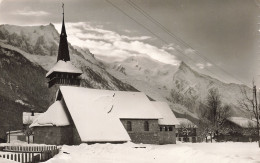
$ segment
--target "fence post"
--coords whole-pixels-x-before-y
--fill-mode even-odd
[[[21,160],[22,158],[22,163],[24,163],[24,153],[22,153],[22,157]]]
[[[21,161],[20,156],[21,156],[19,152],[18,154],[18,158],[17,161],[20,162]]]
[[[27,153],[25,153],[25,162],[27,162]]]

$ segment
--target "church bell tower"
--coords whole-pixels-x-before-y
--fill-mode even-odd
[[[48,81],[49,88],[56,84],[61,85],[72,85],[79,86],[80,84],[80,79],[79,77],[82,73],[82,71],[76,68],[70,61],[69,51],[67,37],[64,20],[64,4],[62,4],[63,12],[63,16],[62,27],[60,37],[59,49],[58,54],[57,61],[53,68],[46,74],[46,78],[50,79]]]

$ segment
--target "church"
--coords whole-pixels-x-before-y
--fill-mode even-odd
[[[179,124],[174,114],[166,102],[150,101],[148,97],[142,92],[115,91],[111,90],[105,90],[85,88],[80,86],[80,76],[83,72],[77,68],[70,62],[70,58],[64,19],[64,11],[63,17],[57,61],[53,68],[45,75],[48,80],[48,86],[51,87],[55,85],[59,86],[54,103],[49,107],[47,111],[36,118],[30,126],[34,132],[34,143],[43,144],[64,145],[62,144],[75,145],[82,143],[122,143],[130,141],[135,143],[156,144],[176,144],[176,139],[175,126]]]

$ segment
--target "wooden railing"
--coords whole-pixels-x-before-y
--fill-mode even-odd
[[[0,153],[0,158],[3,158],[19,162],[26,163],[34,163],[48,160],[54,156],[59,153],[59,148],[56,147],[58,146],[6,146],[4,149],[4,151],[13,152],[11,153],[6,153],[4,152]]]

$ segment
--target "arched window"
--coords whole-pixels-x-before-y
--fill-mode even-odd
[[[144,131],[149,131],[149,125],[148,121],[145,121],[144,124]]]
[[[127,121],[127,131],[132,131],[132,123],[129,121]]]

